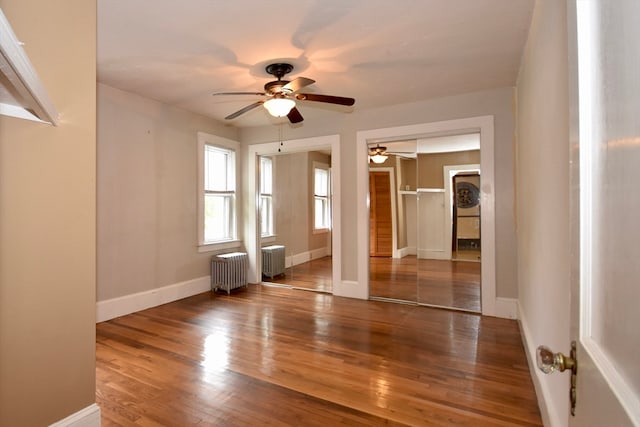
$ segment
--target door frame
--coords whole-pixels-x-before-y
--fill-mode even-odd
[[[480,132],[481,159],[480,163],[483,176],[483,182],[481,190],[481,203],[484,208],[481,223],[484,249],[481,270],[482,314],[508,318],[514,318],[516,309],[509,304],[504,304],[496,298],[495,230],[494,138],[494,115],[467,118],[363,131],[358,131],[356,136],[357,188],[358,247],[363,249],[358,251],[358,283],[351,288],[348,296],[352,296],[365,299],[369,299],[369,260],[368,253],[369,243],[368,164],[367,157],[369,145],[403,139],[414,139],[448,135]]]
[[[460,165],[444,166],[444,182],[445,204],[447,202],[445,218],[445,253],[444,255],[446,259],[452,259],[452,252],[451,243],[453,239],[453,202],[452,179],[458,172],[478,172],[482,185],[482,174],[480,164],[467,164],[465,165]],[[481,243],[482,241],[482,233],[481,235]]]

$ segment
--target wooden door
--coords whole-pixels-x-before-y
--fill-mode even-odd
[[[370,202],[370,256],[388,257],[392,256],[392,229],[391,192],[390,177],[388,172],[369,172]]]
[[[577,427],[625,426],[640,425],[640,311],[637,306],[640,301],[640,190],[640,95],[640,27],[637,22],[640,12],[640,3],[636,0],[570,0],[569,4],[570,52],[574,60],[570,80],[574,89],[572,96],[572,111],[580,111],[572,116],[572,229],[574,233],[574,244],[572,290],[572,335],[577,342],[578,369],[575,417],[570,417],[569,425]]]

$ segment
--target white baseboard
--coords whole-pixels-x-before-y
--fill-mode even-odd
[[[544,426],[561,426],[566,425],[566,420],[562,422],[555,408],[554,402],[552,398],[552,394],[547,384],[541,381],[538,375],[538,371],[536,365],[536,351],[537,345],[533,340],[525,314],[519,309],[518,319],[524,347],[533,384],[535,389],[542,420]]]
[[[333,295],[337,296],[353,298],[361,299],[365,299],[365,300],[369,298],[368,292],[368,288],[360,286],[357,281],[348,281],[344,280],[337,286],[333,285]]]
[[[100,427],[101,423],[100,408],[95,403],[61,420],[50,425],[50,427]]]
[[[418,249],[417,254],[418,258],[423,259],[428,259],[445,260],[450,259],[450,255],[443,250],[436,250]]]
[[[402,258],[409,255],[416,255],[417,251],[415,247],[405,247],[397,250],[397,257],[395,258]]]
[[[96,305],[96,321],[101,322],[146,309],[171,302],[207,291],[211,289],[210,276],[205,276],[195,279],[166,286],[159,288],[98,302]]]
[[[296,254],[286,257],[285,261],[285,265],[287,268],[293,266],[301,264],[309,261],[327,256],[331,254],[331,249],[327,247],[323,247],[309,251],[307,251]]]
[[[495,301],[495,316],[497,317],[511,319],[518,319],[518,303],[516,299],[510,298],[505,298],[497,297]]]

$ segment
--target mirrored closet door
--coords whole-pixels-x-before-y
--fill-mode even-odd
[[[259,217],[259,231],[261,235],[262,269],[262,281],[303,289],[330,293],[332,289],[332,265],[331,252],[332,244],[331,221],[331,154],[329,150],[288,153],[276,153],[259,156],[260,192]]]
[[[383,163],[370,163],[370,293],[371,297],[476,312],[481,312],[480,297],[481,242],[479,192],[481,175],[479,134],[435,137],[409,141],[384,142],[386,158]],[[389,240],[392,250],[385,252],[379,250],[379,246]],[[392,223],[387,227],[386,218],[388,213]]]

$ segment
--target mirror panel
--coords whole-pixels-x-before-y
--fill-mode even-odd
[[[374,298],[414,302],[422,304],[480,312],[480,205],[464,207],[455,204],[454,193],[465,199],[477,194],[473,187],[480,188],[480,134],[443,136],[409,141],[395,141],[376,144],[387,148],[388,158],[381,164],[369,163],[370,179],[370,242],[374,242],[378,233],[380,209],[375,206],[386,199],[377,193],[381,191],[374,175],[385,172],[392,177],[390,190],[394,200],[393,248],[391,258],[370,248],[370,295]],[[458,258],[471,262],[457,262]]]
[[[428,138],[418,141],[418,208],[419,226],[418,273],[417,283],[418,289],[418,303],[423,304],[469,311],[480,312],[480,262],[460,262],[453,258],[455,243],[459,241],[479,243],[479,217],[467,218],[463,215],[480,208],[476,206],[469,211],[456,210],[456,184],[459,180],[458,174],[476,174],[479,186],[480,140],[477,134]],[[474,226],[478,234],[477,239],[469,239],[456,236],[456,232],[463,231],[471,237]],[[471,188],[470,183],[458,185],[461,191],[463,187]]]
[[[417,302],[416,273],[417,218],[416,197],[417,178],[416,171],[416,140],[383,143],[387,149],[388,157],[382,164],[369,163],[370,183],[370,242],[375,241],[377,235],[386,233],[385,226],[395,234],[390,239],[392,246],[389,250],[390,257],[383,251],[377,252],[370,247],[370,296],[393,300]],[[387,226],[383,216],[384,209],[375,207],[385,201],[394,205],[388,207],[394,224]],[[390,193],[385,197],[385,191]]]
[[[285,274],[279,274],[274,277],[263,276],[263,281],[283,284],[288,286],[326,292],[332,292],[332,271],[331,254],[332,236],[330,224],[331,216],[331,203],[330,180],[325,182],[326,194],[319,195],[319,203],[315,194],[315,168],[326,170],[329,178],[331,159],[330,150],[325,151],[316,151],[272,154],[263,156],[272,159],[273,183],[273,217],[275,235],[261,237],[261,247],[284,246],[285,262]],[[329,228],[321,230],[314,230],[314,221],[318,204],[325,210]],[[260,212],[262,216],[262,206]]]

